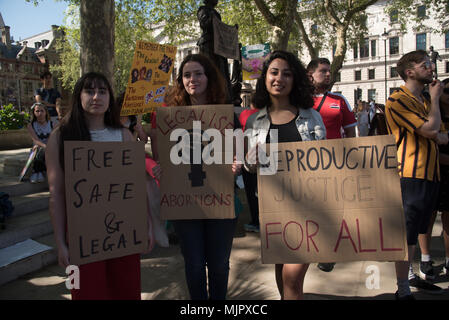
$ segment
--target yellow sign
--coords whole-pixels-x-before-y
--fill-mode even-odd
[[[153,111],[155,107],[162,105],[164,96],[168,88],[171,73],[173,69],[177,48],[174,46],[158,44],[142,41],[137,42],[127,88],[121,112],[121,116],[144,114]]]

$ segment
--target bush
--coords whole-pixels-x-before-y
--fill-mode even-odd
[[[15,108],[12,104],[0,107],[0,130],[10,130],[21,129],[26,125],[29,120],[29,114],[25,112],[21,112]]]

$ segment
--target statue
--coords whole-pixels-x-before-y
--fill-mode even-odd
[[[215,64],[224,78],[227,86],[226,90],[227,94],[227,103],[231,103],[232,96],[229,69],[227,61],[227,58],[214,54],[214,42],[213,19],[214,16],[221,21],[221,17],[219,13],[214,9],[219,0],[204,0],[204,5],[199,8],[197,13],[197,17],[199,21],[202,32],[202,34],[197,44],[200,49],[200,53],[205,55],[209,57]]]
[[[438,77],[437,66],[437,60],[440,61],[442,61],[442,59],[438,52],[434,50],[433,46],[430,46],[429,51],[429,55],[432,62],[434,66],[434,73],[436,78]]]

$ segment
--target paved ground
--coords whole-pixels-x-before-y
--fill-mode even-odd
[[[305,287],[306,299],[313,300],[330,300],[381,299],[393,300],[396,287],[394,264],[386,262],[351,262],[337,264],[333,272],[325,273],[319,270],[315,264],[311,265],[306,276]],[[275,282],[273,265],[262,265],[260,258],[260,240],[258,234],[244,232],[242,226],[250,218],[246,210],[240,218],[231,256],[231,265],[228,295],[229,300],[278,300],[279,296]],[[142,299],[169,300],[178,300],[189,299],[184,276],[183,259],[178,245],[167,248],[156,247],[151,253],[142,257]],[[70,295],[65,286],[65,275],[62,269],[58,265],[53,265],[0,287],[0,300],[7,299],[29,299],[33,300],[46,299],[69,299]],[[441,270],[444,253],[441,236],[441,222],[438,218],[434,232],[432,254],[437,266],[437,270]],[[449,300],[449,277],[439,276],[434,282],[446,290],[442,295],[431,295],[418,292],[415,297],[424,300],[432,299]],[[380,285],[378,289],[367,289],[365,282],[368,277],[367,268],[372,265],[378,266],[380,274]]]

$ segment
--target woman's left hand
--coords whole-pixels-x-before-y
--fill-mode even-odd
[[[242,167],[242,163],[238,162],[237,161],[235,156],[234,155],[234,160],[232,166],[232,171],[234,175],[239,175],[241,172]]]

